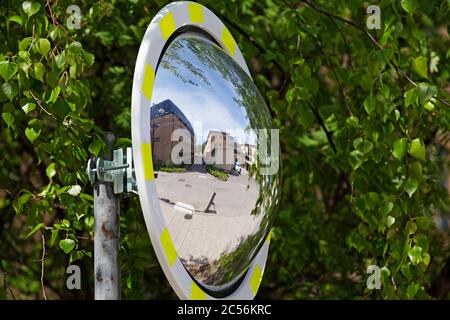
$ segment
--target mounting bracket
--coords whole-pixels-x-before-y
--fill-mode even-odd
[[[124,149],[117,149],[113,151],[113,159],[112,161],[96,158],[89,159],[86,171],[92,184],[94,184],[98,181],[107,182],[112,182],[113,186],[113,190],[115,194],[128,193],[130,192],[137,193],[137,187],[132,158],[132,148],[126,148],[124,153]]]

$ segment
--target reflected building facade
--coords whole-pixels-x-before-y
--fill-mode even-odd
[[[245,160],[245,156],[240,144],[237,143],[235,138],[226,132],[210,130],[203,146],[203,158],[205,163],[210,164],[225,171],[231,172],[234,168],[235,163],[238,162],[242,164]]]
[[[248,171],[250,171],[251,165],[256,163],[257,148],[256,145],[252,144],[244,143],[246,144],[240,144],[240,147],[244,154],[244,159],[241,163],[243,168]]]
[[[194,130],[190,122],[181,110],[169,99],[168,99],[153,105],[150,110],[151,114],[151,129],[153,162],[158,166],[173,166],[172,155],[172,151],[175,145],[179,145],[185,150],[191,150],[187,154],[179,155],[183,160],[183,163],[192,165],[194,157]],[[189,133],[190,139],[180,141],[178,140],[172,141],[172,137],[175,130],[184,128]],[[175,137],[179,136],[175,132]]]

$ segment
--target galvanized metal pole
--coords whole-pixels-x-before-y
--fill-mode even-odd
[[[94,242],[95,300],[117,300],[121,298],[120,285],[119,242],[120,240],[119,217],[119,203],[113,191],[113,186],[112,182],[98,181],[94,184]],[[108,150],[105,153],[102,158],[106,160],[112,160],[113,149],[115,141],[115,136],[108,133],[105,136],[105,141]]]

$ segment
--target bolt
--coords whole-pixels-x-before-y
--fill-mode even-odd
[[[129,167],[129,164],[125,164],[123,165],[111,167],[102,167],[100,168],[100,172],[104,173],[104,172],[117,170],[124,169]]]

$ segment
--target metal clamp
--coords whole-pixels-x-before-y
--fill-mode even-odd
[[[89,159],[86,171],[92,184],[96,183],[98,181],[109,182],[113,182],[113,189],[115,194],[132,192],[137,193],[137,188],[134,171],[132,157],[132,148],[126,148],[126,154],[124,154],[124,149],[117,149],[113,151],[113,160],[111,161],[98,158]]]

